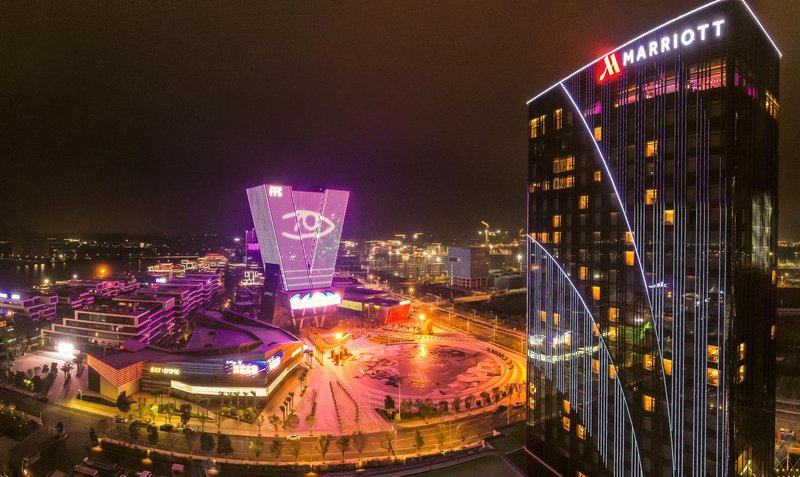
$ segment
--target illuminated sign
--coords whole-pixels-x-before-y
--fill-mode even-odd
[[[248,243],[247,245],[247,249],[251,251],[258,251],[260,248],[258,243]]]
[[[295,310],[313,308],[337,305],[341,303],[343,298],[338,294],[330,291],[318,292],[314,292],[298,293],[290,297],[290,309]]]
[[[715,37],[721,37],[722,33],[722,25],[725,24],[725,19],[720,19],[707,23],[703,23],[694,28],[688,28],[680,32],[675,32],[670,35],[666,35],[657,40],[653,40],[622,52],[622,65],[626,66],[654,56],[690,46],[696,42],[705,42],[708,38]]]
[[[302,352],[302,348],[297,348],[292,354],[290,358],[290,359],[294,358],[299,354]]]
[[[150,366],[150,373],[153,374],[176,375],[180,375],[180,369],[176,368],[171,368],[155,366]]]
[[[291,291],[330,287],[331,283],[349,196],[349,192],[340,190],[308,191],[293,190],[291,186],[265,185],[246,189],[260,250],[264,264],[276,264],[280,266],[283,290]]]
[[[225,363],[225,368],[226,374],[247,377],[255,377],[257,374],[266,370],[267,366],[266,361],[253,361],[231,360],[227,360]]]
[[[602,73],[598,76],[598,81],[603,81],[607,77],[611,77],[616,75],[620,73],[620,69],[616,54],[617,53],[612,53],[605,56],[602,63],[603,67]]]
[[[12,294],[11,297],[14,300],[20,300],[20,295],[18,294]]]
[[[283,356],[283,351],[278,351],[276,354],[269,358],[266,362],[268,372],[271,372],[278,368],[281,363]]]
[[[6,299],[8,298],[8,294],[6,293],[0,293],[0,298],[4,298]]]

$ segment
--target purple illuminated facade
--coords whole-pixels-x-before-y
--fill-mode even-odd
[[[266,184],[246,189],[265,270],[279,266],[280,286],[285,292],[326,288],[331,285],[349,195],[348,191],[326,189],[322,191],[294,191],[291,186]]]

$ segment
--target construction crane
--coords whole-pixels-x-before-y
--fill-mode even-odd
[[[488,239],[489,229],[490,225],[486,222],[482,220],[481,223],[482,224],[484,225],[485,229],[485,246],[488,248],[490,248]]]

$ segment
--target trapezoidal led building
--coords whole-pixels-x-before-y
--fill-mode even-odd
[[[747,5],[739,0],[717,0],[651,30],[584,67],[532,99],[529,106],[528,402],[527,447],[534,460],[563,476],[707,476],[772,475],[774,466],[774,413],[775,263],[777,204],[779,51]]]
[[[262,315],[265,302],[270,302],[273,307],[278,287],[285,292],[297,292],[288,297],[291,309],[305,309],[335,305],[341,300],[340,296],[326,289],[331,286],[349,195],[348,191],[326,189],[322,191],[295,191],[291,186],[267,184],[246,189],[265,271],[265,292],[262,298]]]

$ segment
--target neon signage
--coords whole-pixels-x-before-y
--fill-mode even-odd
[[[342,299],[339,294],[329,291],[318,291],[312,293],[308,292],[304,293],[297,293],[290,297],[290,309],[295,310],[313,308],[337,305],[341,303]]]
[[[282,197],[283,195],[283,188],[280,186],[269,186],[269,196],[272,197]]]
[[[284,231],[281,235],[292,240],[302,240],[310,238],[318,239],[327,235],[334,231],[335,225],[331,220],[325,217],[320,213],[308,210],[295,210],[297,211],[288,213],[282,216],[282,219],[291,221],[294,225],[293,229],[295,233],[291,233]]]
[[[267,372],[271,372],[278,368],[281,363],[283,356],[283,351],[279,351],[275,354],[266,361],[267,368]]]
[[[176,375],[180,375],[180,369],[176,368],[172,368],[155,366],[150,366],[150,373],[153,374]]]
[[[263,361],[253,361],[231,360],[227,360],[225,363],[225,369],[227,374],[231,375],[249,377],[254,377],[259,373],[264,371],[267,367],[266,363]]]
[[[6,298],[8,298],[8,294],[6,293],[0,293],[0,298],[8,299]]]
[[[14,300],[20,300],[21,298],[19,294],[12,294],[11,297]]]
[[[598,81],[603,81],[607,77],[611,77],[616,75],[620,73],[620,69],[616,54],[617,53],[612,53],[605,56],[602,63],[604,65],[604,69],[598,78]]]
[[[636,63],[659,54],[690,46],[696,42],[703,42],[712,37],[721,37],[722,33],[722,25],[725,24],[725,19],[719,19],[709,23],[703,23],[694,28],[688,28],[679,33],[676,32],[671,35],[666,35],[657,40],[652,40],[645,44],[640,45],[636,48],[632,48],[622,52],[622,60],[623,66]]]

